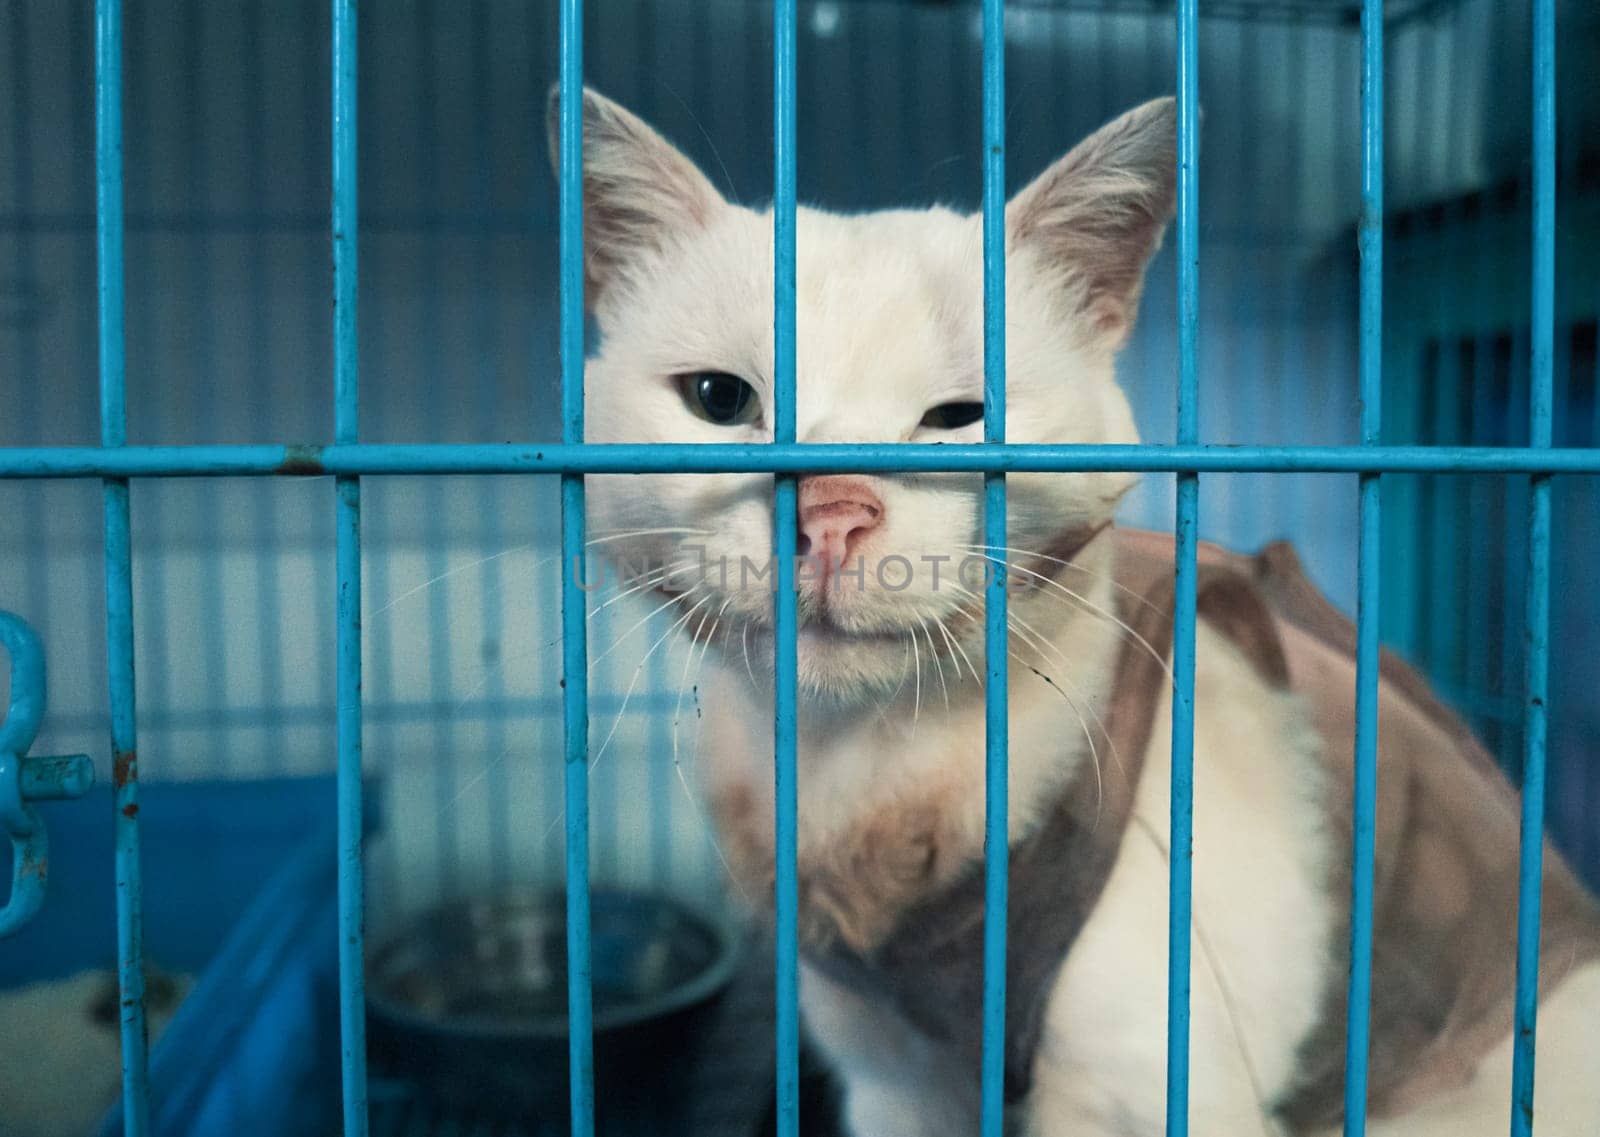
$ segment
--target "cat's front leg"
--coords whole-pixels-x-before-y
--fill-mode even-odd
[[[807,1033],[843,1092],[843,1128],[848,1137],[970,1137],[979,1130],[976,1072],[914,1029],[881,1000],[840,985],[807,966],[802,971],[801,1002]]]
[[[1018,1137],[1159,1137],[1164,1130],[1163,1123],[1112,1108],[1107,1110],[1103,1104],[1071,1099],[1041,1100],[1036,1097],[1014,1114],[1016,1119],[1007,1129]]]
[[[847,1080],[844,1107],[845,1131],[851,1137],[969,1137],[976,1129],[976,1119],[969,1118],[964,1111],[941,1109],[934,1104],[940,1096],[931,1086],[915,1087],[907,1084],[878,1082],[868,1079]]]

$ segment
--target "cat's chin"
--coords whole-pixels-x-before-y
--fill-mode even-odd
[[[799,629],[796,644],[798,694],[803,700],[816,706],[842,709],[879,704],[898,690],[910,688],[919,656],[929,651],[925,644],[913,652],[911,632],[851,632],[829,623],[809,623]],[[738,677],[753,680],[764,693],[771,689],[773,638],[770,628],[751,626],[747,643],[748,662],[742,658],[747,646],[734,642],[730,653],[725,649],[726,663]]]

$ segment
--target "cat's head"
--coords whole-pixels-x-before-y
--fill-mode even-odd
[[[765,442],[773,437],[773,213],[729,203],[693,164],[644,123],[608,99],[586,91],[583,104],[586,297],[602,337],[585,377],[586,439],[593,443]],[[983,327],[981,218],[936,208],[843,216],[802,208],[797,231],[797,437],[800,442],[975,442],[982,441]],[[1133,325],[1145,269],[1173,212],[1175,185],[1174,106],[1167,98],[1139,106],[1093,134],[1014,197],[1006,208],[1007,441],[1122,444],[1138,440],[1128,404],[1114,379],[1113,360]],[[848,702],[898,687],[932,653],[981,658],[982,478],[974,475],[830,476],[823,472],[800,480],[801,533],[800,678],[803,694]],[[733,657],[737,676],[769,674],[773,479],[769,474],[590,477],[591,536],[629,572],[654,571],[633,583],[680,591],[681,628]],[[1076,536],[1104,523],[1134,479],[1125,474],[1013,475],[1008,480],[1008,546],[1033,553],[1070,552]],[[557,99],[550,102],[552,145],[556,142]]]

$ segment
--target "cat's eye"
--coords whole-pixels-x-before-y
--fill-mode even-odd
[[[942,430],[954,430],[982,420],[984,416],[984,406],[982,402],[951,402],[936,406],[927,411],[921,421],[921,426]]]
[[[760,404],[755,392],[749,383],[733,374],[707,371],[685,374],[676,377],[686,404],[693,413],[717,425],[736,425],[754,421],[759,414]]]

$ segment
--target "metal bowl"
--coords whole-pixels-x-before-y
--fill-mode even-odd
[[[367,994],[370,1043],[376,1060],[445,1103],[475,1114],[559,1122],[567,1116],[568,1040],[565,896],[551,892],[455,902],[426,912],[389,936],[370,956]],[[598,889],[591,896],[592,987],[597,1098],[604,1103],[630,1098],[635,1106],[669,1109],[705,1011],[731,979],[737,965],[738,941],[730,929],[664,896]]]

